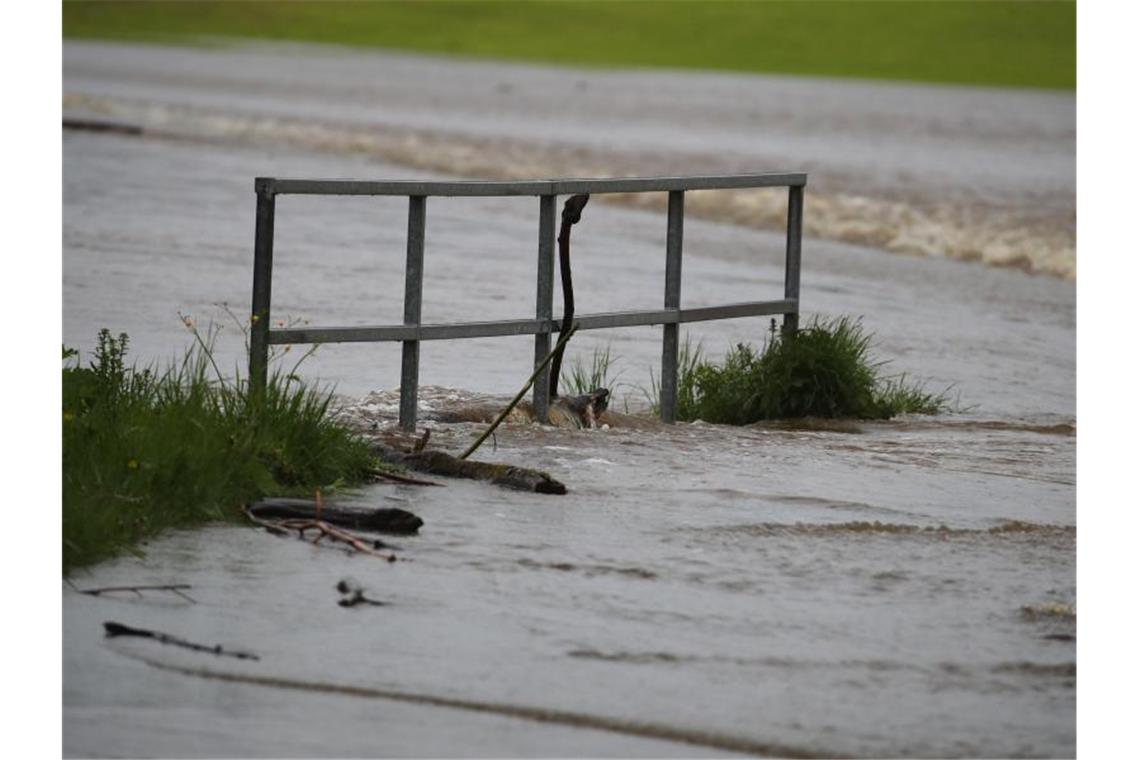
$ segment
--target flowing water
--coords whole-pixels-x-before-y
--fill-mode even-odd
[[[781,145],[781,169],[843,164],[807,193],[802,300],[808,316],[860,315],[888,369],[951,391],[955,413],[877,423],[729,428],[699,423],[588,431],[509,423],[477,457],[544,468],[569,485],[566,497],[537,496],[463,481],[432,488],[376,484],[351,495],[358,504],[404,507],[426,520],[392,564],[233,526],[170,534],[150,543],[145,557],[109,561],[74,577],[76,587],[189,582],[195,603],[158,594],[89,597],[64,589],[64,752],[69,755],[288,756],[588,755],[1061,756],[1075,753],[1075,301],[1066,203],[1072,204],[1063,97],[1008,92],[1003,119],[987,94],[959,89],[805,82],[821,104],[795,101],[825,126]],[[190,343],[182,318],[219,325],[216,354],[224,368],[241,362],[242,329],[250,291],[255,176],[409,178],[470,169],[458,156],[507,166],[496,176],[549,175],[570,152],[584,165],[699,167],[710,152],[751,161],[739,97],[708,129],[684,104],[719,94],[803,92],[796,81],[714,75],[588,73],[298,49],[186,50],[68,43],[64,64],[65,116],[125,119],[144,128],[143,136],[64,132],[64,343],[89,351],[100,326],[129,333],[135,358],[162,363]],[[273,319],[321,325],[401,322],[406,200],[278,198]],[[532,313],[538,202],[534,199],[429,199],[423,320],[433,322],[525,317]],[[938,256],[907,256],[868,232],[883,249],[856,245],[832,212],[848,171],[884,189],[913,171],[910,195],[883,192],[863,204],[872,228],[891,228],[883,203],[920,210],[942,195],[956,209],[987,208],[975,233],[992,243],[1013,219],[1049,218],[1027,237],[1041,260],[1069,260],[1049,277]],[[663,288],[665,217],[650,208],[594,203],[573,232],[578,312],[660,307]],[[781,296],[783,235],[709,215],[686,218],[683,298],[686,307]],[[439,421],[438,414],[481,394],[508,398],[529,374],[533,340],[505,338],[423,343],[421,417],[438,447],[460,450],[483,426]],[[337,387],[349,421],[366,431],[393,424],[398,345],[322,346],[297,372]],[[576,336],[569,360],[611,349],[618,408],[643,409],[661,346],[660,328],[630,328]],[[107,619],[259,654],[252,663],[101,636]],[[768,323],[753,319],[689,325],[688,336],[714,358],[738,341],[762,342]],[[696,194],[695,207],[779,208],[782,193]],[[580,107],[552,118],[546,85],[582,81]],[[887,118],[866,103],[918,98],[929,123]],[[350,576],[385,607],[339,608],[334,586]],[[843,113],[881,128],[875,140],[824,140],[843,129]],[[1057,110],[1016,145],[1005,130]],[[640,114],[660,125],[643,133],[620,127]],[[558,123],[545,151],[534,148],[534,133]],[[881,161],[875,146],[892,138],[903,148]],[[642,94],[640,109],[614,94],[624,86]],[[1024,160],[993,164],[1001,145]],[[475,91],[475,81],[506,98],[497,102]],[[300,346],[276,359],[291,368]],[[350,64],[371,75],[345,79]]]

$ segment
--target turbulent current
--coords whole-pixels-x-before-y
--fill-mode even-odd
[[[569,486],[567,496],[537,496],[459,480],[438,488],[377,484],[349,494],[352,504],[408,508],[426,521],[418,536],[395,538],[401,560],[392,564],[235,526],[168,534],[130,556],[76,574],[74,587],[190,583],[193,601],[151,593],[92,597],[64,588],[64,754],[71,756],[718,756],[1061,756],[1075,753],[1075,337],[1071,96],[697,74],[587,72],[302,48],[178,49],[67,43],[64,58],[64,118],[119,120],[142,128],[141,134],[64,132],[64,343],[89,352],[100,327],[129,333],[135,360],[163,364],[191,343],[184,321],[216,330],[219,365],[240,365],[251,282],[255,176],[386,178],[565,175],[808,169],[802,289],[805,317],[860,316],[884,369],[948,392],[954,412],[873,423],[761,424],[734,429],[699,422],[579,431],[511,421],[476,457],[545,469]],[[400,323],[407,205],[403,198],[279,198],[272,319],[325,326]],[[428,199],[423,320],[427,322],[533,317],[538,201],[530,198]],[[682,304],[697,306],[782,296],[781,193],[697,195],[685,226]],[[666,222],[655,197],[628,204],[590,204],[574,233],[574,277],[579,314],[662,306]],[[420,419],[434,446],[458,452],[485,427],[447,413],[472,402],[503,404],[530,374],[532,339],[498,338],[422,344]],[[394,425],[399,345],[323,345],[294,371],[336,389],[341,418],[368,434]],[[569,347],[568,365],[609,348],[615,408],[640,412],[660,367],[661,328],[581,332]],[[107,619],[260,655],[248,663],[101,635]],[[688,341],[715,359],[739,341],[763,342],[766,319],[688,324]],[[334,586],[348,577],[384,606],[340,608]],[[306,346],[292,346],[274,359],[290,371]]]

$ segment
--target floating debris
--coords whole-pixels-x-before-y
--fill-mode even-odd
[[[107,637],[119,637],[123,636],[153,639],[161,643],[177,646],[195,651],[207,652],[220,656],[227,656],[239,659],[260,660],[259,655],[242,651],[225,650],[221,645],[210,646],[193,643],[164,633],[128,626],[120,623],[108,621],[103,623]]]

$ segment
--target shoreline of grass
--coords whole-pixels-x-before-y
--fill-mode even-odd
[[[128,338],[101,331],[91,364],[81,367],[77,352],[65,350],[63,376],[62,536],[64,573],[127,552],[139,553],[139,544],[165,530],[241,519],[243,505],[266,495],[311,495],[318,488],[328,491],[365,482],[380,466],[364,440],[332,420],[330,412],[331,393],[320,393],[291,376],[275,372],[263,393],[252,393],[246,381],[222,378],[213,363],[209,343],[200,341],[177,362],[162,371],[125,366]]]
[[[63,37],[190,44],[208,37],[310,42],[501,60],[595,67],[655,67],[1001,87],[1076,90],[1076,2],[940,2],[905,0],[894,2],[674,2],[664,3],[604,2],[513,3],[507,2],[259,3],[237,2],[63,2]]]

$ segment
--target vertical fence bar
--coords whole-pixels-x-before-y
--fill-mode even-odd
[[[540,200],[537,276],[536,318],[549,326],[553,314],[552,307],[556,209],[556,195],[541,195]],[[539,374],[533,386],[533,403],[535,416],[538,421],[544,423],[548,422],[550,367],[548,363]],[[544,360],[551,348],[551,334],[548,329],[535,335],[535,367]]]
[[[423,275],[423,262],[426,220],[426,196],[409,196],[409,208],[405,278],[404,325],[419,325],[421,319]],[[399,421],[400,427],[404,432],[414,432],[417,410],[419,363],[419,340],[405,340],[402,347],[402,356]]]
[[[275,209],[275,194],[270,181],[259,179],[254,183],[257,196],[255,231],[253,285],[250,324],[249,380],[251,393],[263,392],[267,383],[268,361],[268,335],[270,323],[271,291]]]
[[[684,191],[669,191],[668,208],[664,305],[667,310],[680,308],[684,207]],[[679,323],[664,324],[660,395],[660,413],[663,423],[675,422],[678,372]]]
[[[794,299],[796,303],[795,312],[784,314],[783,329],[784,334],[794,333],[798,329],[799,313],[802,228],[804,186],[790,186],[789,191],[785,268],[785,299]]]

